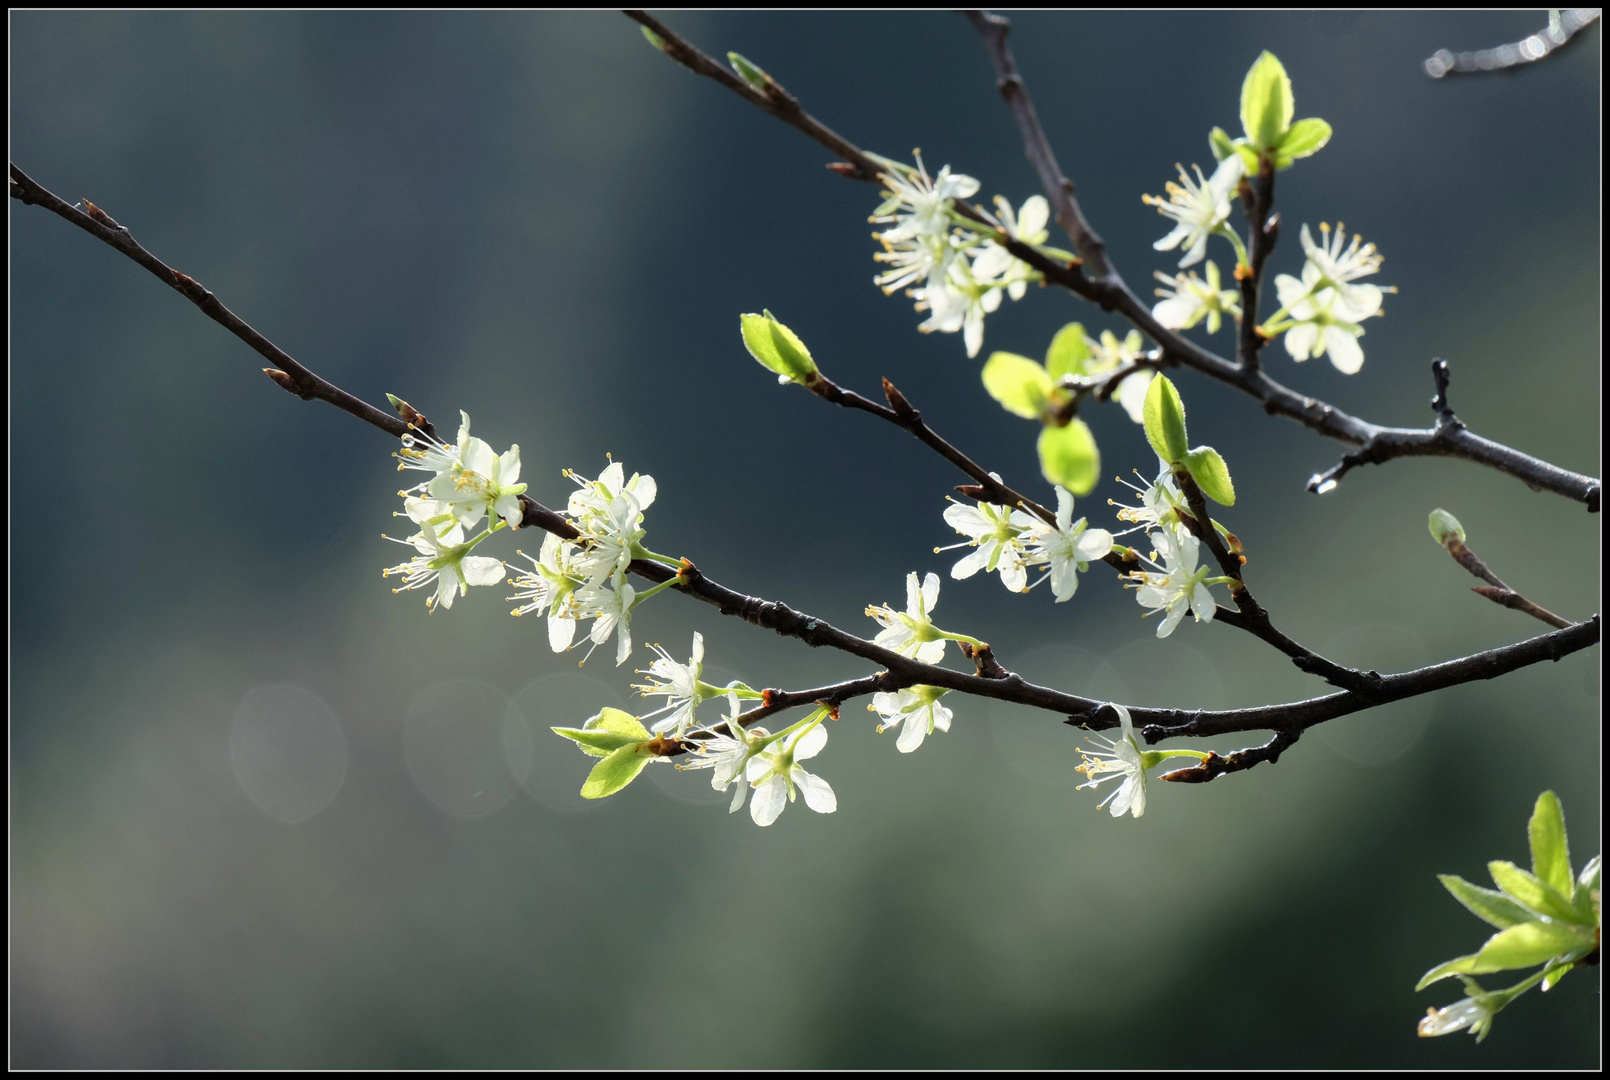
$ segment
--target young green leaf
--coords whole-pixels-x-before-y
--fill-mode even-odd
[[[621,747],[649,740],[653,737],[635,716],[616,708],[606,708],[585,722],[582,728],[553,727],[552,731],[576,742],[584,752],[596,757],[603,757]]]
[[[1183,404],[1172,382],[1166,377],[1159,374],[1149,385],[1143,407],[1143,425],[1148,439],[1154,450],[1163,461],[1173,464],[1182,462],[1188,454],[1188,445]]]
[[[1205,495],[1222,505],[1233,506],[1235,501],[1235,492],[1227,466],[1217,451],[1210,447],[1199,447],[1186,454],[1185,465]]]
[[[818,369],[808,350],[796,334],[780,322],[767,310],[760,314],[744,314],[740,316],[742,338],[747,349],[758,362],[778,375],[780,383],[793,382],[809,387],[819,379]]]
[[[1488,863],[1489,871],[1497,885],[1508,895],[1539,914],[1574,922],[1580,918],[1574,907],[1552,887],[1535,876],[1507,861],[1498,860]]]
[[[1597,900],[1595,894],[1600,893],[1602,885],[1601,856],[1595,855],[1584,867],[1577,879],[1573,899],[1574,905],[1582,917],[1584,923],[1597,919]]]
[[[1209,137],[1210,148],[1216,161],[1221,161],[1235,151],[1235,144],[1224,130],[1216,126],[1210,130]]]
[[[613,794],[630,784],[655,756],[634,746],[622,746],[612,752],[594,766],[581,789],[581,797],[588,799],[599,799]]]
[[[1549,969],[1546,973],[1540,988],[1545,992],[1551,989],[1560,982],[1563,978],[1575,965],[1574,961],[1570,963],[1563,963]]]
[[[1251,67],[1244,81],[1241,99],[1241,117],[1245,134],[1251,144],[1259,150],[1270,150],[1276,147],[1291,124],[1294,112],[1294,102],[1290,80],[1279,60],[1270,52],[1264,51]]]
[[[1573,896],[1575,882],[1570,863],[1566,831],[1562,810],[1558,799],[1552,791],[1544,791],[1537,800],[1529,824],[1529,835],[1534,875],[1564,897]]]
[[[1080,375],[1084,373],[1084,365],[1091,355],[1087,337],[1082,324],[1075,322],[1063,327],[1053,338],[1046,355],[1046,370],[1053,381],[1068,375]]]
[[[1048,405],[1053,383],[1050,374],[1038,363],[1026,357],[1008,352],[996,351],[988,359],[982,370],[982,380],[987,392],[1007,410],[1015,415],[1031,419],[1042,419]]]
[[[1088,495],[1100,478],[1100,461],[1098,449],[1090,429],[1082,420],[1074,419],[1064,427],[1049,426],[1042,430],[1037,445],[1043,476],[1051,483],[1060,485],[1076,496]]]
[[[1439,875],[1439,880],[1455,898],[1473,914],[1498,929],[1503,929],[1534,919],[1535,915],[1503,893],[1477,886],[1455,875]]]
[[[1332,129],[1326,121],[1318,118],[1306,118],[1296,122],[1284,133],[1275,149],[1275,163],[1277,168],[1287,168],[1297,159],[1312,155],[1325,146],[1331,137]]]
[[[1469,973],[1472,969],[1477,957],[1473,954],[1450,960],[1431,969],[1420,979],[1415,988],[1417,992],[1442,979],[1454,975],[1461,975]]]
[[[1560,924],[1534,921],[1511,927],[1493,935],[1476,955],[1470,974],[1476,974],[1534,966],[1569,953],[1589,950],[1594,944],[1592,936]]]

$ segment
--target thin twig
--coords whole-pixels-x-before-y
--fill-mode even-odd
[[[973,496],[985,502],[1012,507],[1021,507],[1047,523],[1055,524],[1055,513],[1036,501],[1013,489],[938,434],[923,421],[921,414],[887,378],[882,380],[888,408],[853,391],[846,390],[822,374],[811,389],[823,399],[843,407],[871,413],[909,432],[976,481],[979,493]]]
[[[1007,19],[985,11],[966,11],[967,15],[989,50],[998,73],[997,88],[1017,121],[1028,158],[1040,178],[1042,189],[1055,210],[1056,219],[1068,234],[1089,275],[1098,280],[1117,279],[1116,271],[1107,259],[1105,243],[1085,219],[1074,194],[1074,184],[1061,170],[1042,128],[1027,88],[1018,72],[1008,41],[1010,24]]]
[[[1230,591],[1240,618],[1225,620],[1266,642],[1290,658],[1298,669],[1321,678],[1340,688],[1369,692],[1380,677],[1375,672],[1363,672],[1337,664],[1303,646],[1276,628],[1266,610],[1256,599],[1243,580],[1243,557],[1229,551],[1214,527],[1203,492],[1188,471],[1178,468],[1173,474],[1190,510],[1190,516],[1181,515],[1181,521],[1211,553],[1224,575],[1231,578]]]
[[[1083,266],[1058,263],[1020,241],[999,232],[994,239],[1019,259],[1042,273],[1045,278],[1110,311],[1116,311],[1160,346],[1167,364],[1189,367],[1255,399],[1268,414],[1286,417],[1332,439],[1355,447],[1373,446],[1382,460],[1408,456],[1441,456],[1461,458],[1513,475],[1537,490],[1547,490],[1586,504],[1591,513],[1599,511],[1600,480],[1566,470],[1464,430],[1447,438],[1435,430],[1386,428],[1353,416],[1329,404],[1288,389],[1260,370],[1248,370],[1159,325],[1146,304],[1119,279],[1108,260],[1108,275],[1099,279],[1086,274]],[[652,27],[665,43],[667,55],[700,74],[706,75],[838,153],[848,165],[835,171],[855,179],[877,182],[876,162],[800,109],[786,113],[662,24],[639,12],[627,13],[639,22]],[[987,214],[959,203],[957,211],[991,228]],[[873,174],[868,176],[866,163],[870,161]]]
[[[1259,352],[1267,342],[1260,332],[1258,315],[1261,283],[1264,266],[1278,239],[1279,215],[1272,212],[1275,172],[1272,162],[1263,157],[1256,180],[1243,179],[1240,188],[1241,198],[1250,233],[1248,272],[1237,271],[1242,307],[1237,350],[1237,357],[1242,371],[1249,374],[1259,370]]]

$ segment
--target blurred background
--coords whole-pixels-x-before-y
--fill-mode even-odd
[[[1076,784],[1080,735],[1047,714],[954,698],[955,727],[908,757],[852,702],[816,764],[840,798],[831,817],[795,805],[764,831],[694,776],[660,768],[600,805],[576,797],[590,762],[546,730],[634,700],[628,687],[658,641],[680,660],[702,630],[709,677],[796,688],[867,673],[669,594],[637,612],[631,662],[551,655],[540,622],[510,620],[499,590],[479,590],[437,616],[379,576],[398,560],[393,443],[332,409],[276,390],[257,356],[144,271],[46,212],[11,206],[12,1064],[38,1066],[1594,1066],[1600,1050],[1597,972],[1518,1001],[1488,1040],[1415,1038],[1416,1019],[1462,995],[1451,983],[1415,995],[1418,976],[1487,936],[1435,881],[1440,871],[1483,882],[1488,859],[1527,861],[1525,821],[1541,789],[1561,795],[1577,864],[1599,850],[1599,650],[1324,725],[1277,763],[1203,787],[1155,785],[1145,818],[1112,820]],[[992,347],[1039,356],[1061,324],[1122,328],[1064,293],[1039,289],[989,319],[979,359],[872,286],[874,189],[833,177],[816,145],[658,55],[619,14],[228,14],[12,13],[11,158],[68,201],[88,196],[300,361],[371,402],[392,391],[446,422],[462,407],[495,446],[518,442],[533,497],[562,505],[568,466],[594,476],[609,454],[660,481],[647,539],[726,582],[870,635],[865,604],[901,601],[907,571],[945,571],[943,497],[961,477],[897,430],[778,386],[740,347],[736,315],[769,306],[840,382],[870,393],[889,375],[941,432],[1041,497],[1031,426],[985,398],[977,371]],[[1276,378],[1381,423],[1425,425],[1433,355],[1453,361],[1453,406],[1478,432],[1598,475],[1600,30],[1526,71],[1432,82],[1419,66],[1430,53],[1511,43],[1545,25],[1539,11],[1503,14],[1021,14],[1012,41],[1043,121],[1090,218],[1137,289],[1177,260],[1150,249],[1167,224],[1139,199],[1208,154],[1209,127],[1237,128],[1240,79],[1261,49],[1274,50],[1294,78],[1298,114],[1332,122],[1332,144],[1279,178],[1285,230],[1269,272],[1299,272],[1298,225],[1341,220],[1385,251],[1386,318],[1369,321],[1359,376],[1265,352]],[[1597,609],[1600,522],[1576,504],[1465,463],[1415,459],[1359,470],[1324,498],[1303,491],[1340,447],[1185,373],[1192,439],[1219,447],[1234,471],[1250,581],[1285,631],[1346,663],[1394,671],[1530,637],[1541,625],[1484,601],[1425,531],[1430,508],[1453,510],[1494,570],[1540,603],[1576,619]],[[708,52],[742,51],[860,146],[970,173],[1017,204],[1039,189],[974,31],[957,15],[722,14],[668,20]],[[984,637],[1025,677],[1132,703],[1211,708],[1285,701],[1325,690],[1245,634],[1189,622],[1161,643],[1129,594],[1098,569],[1069,603],[946,578],[939,623]],[[1089,412],[1109,478],[1081,506],[1101,525],[1118,476],[1155,459],[1116,406]]]

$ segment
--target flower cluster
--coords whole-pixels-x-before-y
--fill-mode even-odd
[[[517,591],[508,599],[522,602],[511,614],[548,614],[550,648],[559,653],[571,647],[579,620],[594,619],[589,635],[593,649],[615,636],[617,643],[617,666],[631,654],[630,620],[632,608],[661,587],[639,594],[627,580],[627,568],[633,559],[650,556],[641,545],[643,512],[654,500],[658,488],[651,476],[635,474],[627,481],[623,465],[613,461],[595,481],[567,472],[579,487],[568,500],[567,515],[579,534],[573,541],[549,534],[537,559],[520,552],[533,566],[518,571],[512,582]]]
[[[1025,295],[1027,284],[1040,276],[993,238],[979,232],[979,227],[954,213],[954,200],[970,198],[980,189],[976,178],[951,172],[948,165],[931,178],[918,153],[916,167],[891,164],[891,170],[883,175],[885,200],[868,220],[888,227],[873,235],[884,249],[873,257],[889,267],[873,279],[888,294],[904,289],[914,299],[917,310],[929,313],[918,329],[923,332],[963,333],[969,357],[976,356],[982,345],[984,316],[998,310],[1003,293],[1016,300]],[[1001,229],[1013,239],[1030,244],[1044,244],[1050,208],[1043,196],[1032,196],[1015,213],[1009,203],[997,196],[996,203]]]
[[[1049,580],[1057,603],[1071,599],[1077,588],[1077,573],[1086,569],[1089,562],[1103,558],[1112,549],[1113,535],[1105,529],[1090,529],[1086,517],[1073,521],[1074,497],[1065,489],[1057,487],[1058,508],[1055,521],[1050,524],[1022,511],[980,501],[976,508],[954,503],[943,513],[947,524],[972,539],[956,545],[976,548],[952,566],[951,577],[964,580],[981,569],[998,572],[1008,590],[1023,592]],[[1027,572],[1029,567],[1046,567],[1046,573],[1030,585]],[[936,596],[938,579],[930,574]]]
[[[797,794],[802,793],[807,806],[819,813],[833,813],[837,807],[835,793],[826,781],[806,770],[799,762],[816,756],[827,745],[827,731],[821,726],[829,711],[821,708],[795,725],[774,735],[759,727],[747,729],[739,722],[740,711],[738,693],[729,691],[729,714],[723,725],[726,731],[713,731],[698,744],[691,762],[679,766],[684,769],[712,768],[712,788],[724,792],[730,787],[737,787],[728,812],[735,812],[742,806],[749,791],[755,791],[750,806],[752,820],[759,826],[770,826]]]
[[[399,493],[404,499],[404,511],[394,516],[406,516],[419,527],[413,536],[395,541],[412,547],[416,554],[406,562],[383,570],[383,576],[401,575],[403,583],[394,593],[436,586],[425,602],[431,611],[450,608],[457,596],[466,594],[470,585],[493,585],[504,577],[504,566],[499,560],[469,553],[500,527],[518,528],[523,514],[520,498],[527,485],[517,482],[520,469],[518,445],[499,455],[485,441],[470,435],[470,418],[463,412],[457,441],[449,444],[421,430],[410,431],[396,455],[400,469],[430,473],[430,478]],[[494,524],[466,541],[466,533],[491,515]]]
[[[1360,322],[1381,313],[1383,294],[1396,289],[1357,281],[1378,271],[1384,259],[1372,244],[1363,244],[1357,234],[1346,244],[1344,228],[1339,222],[1333,235],[1327,223],[1320,224],[1323,243],[1315,243],[1307,226],[1302,226],[1300,240],[1307,257],[1299,279],[1283,274],[1276,277],[1275,285],[1282,307],[1264,329],[1271,334],[1284,330],[1286,351],[1298,362],[1328,354],[1334,366],[1345,374],[1356,374],[1365,360],[1358,340],[1365,332]]]

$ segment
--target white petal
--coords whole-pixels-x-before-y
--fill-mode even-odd
[[[916,572],[910,572],[906,580],[906,593],[907,599],[906,612],[913,617],[918,617],[921,613],[921,602],[922,596]]]
[[[897,742],[897,750],[902,753],[909,753],[915,751],[921,744],[927,733],[926,717],[919,713],[912,713],[905,716]]]
[[[1036,195],[1026,200],[1017,216],[1018,232],[1020,236],[1033,236],[1046,229],[1049,219],[1049,205],[1044,196]]]
[[[918,646],[915,652],[915,659],[921,662],[929,664],[937,664],[944,658],[945,644],[944,638],[925,642]]]
[[[550,647],[555,653],[567,651],[573,641],[577,623],[575,619],[551,615],[548,620],[548,630]]]
[[[755,824],[763,827],[768,826],[776,820],[786,805],[786,782],[782,776],[775,776],[755,789],[750,808],[751,815]]]
[[[972,576],[987,565],[989,554],[989,549],[983,547],[979,547],[970,552],[956,563],[950,571],[950,575],[953,579],[962,580]]]
[[[1104,558],[1111,551],[1114,541],[1113,535],[1106,529],[1092,528],[1086,530],[1080,537],[1075,546],[1075,551],[1079,561],[1090,562]]]
[[[1292,327],[1285,334],[1285,347],[1294,360],[1301,362],[1309,359],[1319,338],[1318,328],[1312,323],[1303,323]]]
[[[937,603],[940,587],[940,580],[937,574],[930,572],[924,578],[921,590],[925,613],[931,613]]]
[[[503,579],[505,572],[505,566],[499,559],[479,556],[466,556],[461,561],[464,580],[470,585],[482,586],[494,584]]]
[[[803,797],[807,806],[818,813],[833,813],[836,809],[836,797],[828,782],[795,765],[790,775]]]
[[[828,740],[828,733],[824,726],[818,725],[797,739],[793,747],[793,756],[796,761],[809,759],[817,755],[825,746]]]
[[[1188,294],[1163,299],[1153,307],[1152,312],[1155,319],[1165,328],[1177,330],[1188,328],[1203,307],[1198,297]]]
[[[1357,373],[1361,368],[1364,361],[1364,356],[1355,335],[1339,327],[1330,326],[1325,329],[1325,341],[1326,349],[1334,366],[1343,373],[1351,375]]]

